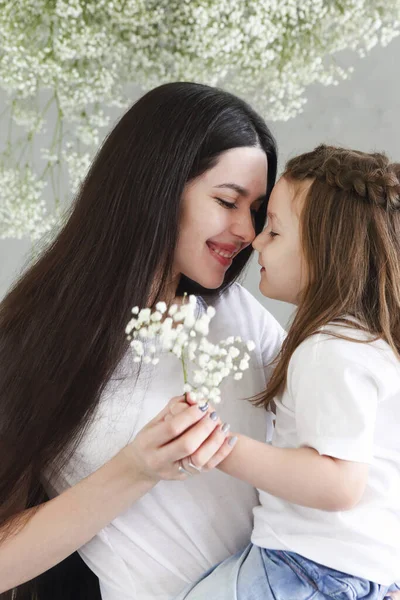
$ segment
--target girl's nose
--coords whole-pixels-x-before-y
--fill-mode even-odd
[[[261,252],[265,244],[266,238],[266,230],[264,230],[254,239],[252,245],[255,250],[259,252]]]

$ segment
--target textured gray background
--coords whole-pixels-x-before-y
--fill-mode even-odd
[[[400,160],[400,120],[399,116],[400,86],[399,70],[400,54],[400,39],[396,38],[387,48],[376,48],[365,58],[361,60],[352,53],[342,53],[338,58],[339,65],[354,65],[355,70],[351,78],[335,87],[312,86],[307,92],[308,101],[302,114],[296,118],[285,123],[272,123],[271,127],[277,139],[280,153],[280,169],[287,158],[299,152],[311,149],[321,142],[334,143],[367,151],[384,150],[394,159]],[[4,293],[23,266],[30,250],[30,245],[27,241],[9,240],[0,240],[0,298]],[[244,282],[247,288],[285,325],[290,317],[293,307],[263,298],[258,291],[258,265],[254,260],[248,271]],[[2,129],[0,133],[0,142],[3,142],[7,132]],[[3,109],[0,95],[0,115]]]

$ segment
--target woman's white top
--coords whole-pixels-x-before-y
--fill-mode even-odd
[[[169,600],[213,565],[239,550],[249,542],[252,528],[252,510],[258,503],[257,491],[250,486],[219,471],[215,470],[183,481],[161,481],[148,493],[103,529],[88,543],[80,549],[81,556],[99,578],[103,600]],[[55,495],[78,482],[99,468],[135,437],[136,433],[164,407],[171,398],[182,393],[183,379],[181,362],[173,355],[164,352],[158,365],[142,365],[138,381],[133,356],[128,353],[103,394],[94,419],[83,440],[59,479],[49,482],[49,494]],[[269,370],[265,367],[279,351],[285,333],[277,322],[240,284],[234,284],[213,303],[217,312],[210,325],[209,339],[215,343],[232,335],[255,341],[256,346],[248,370],[241,381],[228,380],[222,384],[222,403],[216,408],[223,421],[231,423],[231,429],[262,441],[266,440],[268,419],[264,410],[255,408],[245,399],[260,392],[265,388]],[[198,298],[198,313],[206,308],[204,301]]]
[[[256,545],[267,548],[289,550],[334,569],[388,586],[400,579],[400,362],[388,344],[381,340],[365,344],[336,338],[321,332],[305,340],[295,351],[290,361],[286,389],[276,401],[276,420],[272,443],[276,447],[295,448],[306,446],[316,449],[321,454],[344,460],[370,464],[366,489],[360,502],[351,511],[329,512],[292,504],[264,492],[260,492],[261,505],[254,510],[255,522],[252,540]],[[324,329],[362,340],[372,339],[359,330],[330,325]]]

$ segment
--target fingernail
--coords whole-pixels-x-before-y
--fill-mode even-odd
[[[224,423],[221,428],[221,430],[223,433],[227,433],[228,432],[230,428],[230,424],[226,423]]]
[[[214,421],[216,421],[218,418],[218,416],[216,412],[214,410],[211,414],[210,412],[210,418]]]
[[[231,437],[228,441],[228,445],[232,447],[235,445],[238,439],[237,436],[235,436]]]
[[[198,405],[198,407],[202,412],[206,412],[208,410],[209,404],[208,402],[205,403],[201,405]]]

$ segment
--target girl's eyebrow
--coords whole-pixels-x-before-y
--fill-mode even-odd
[[[229,182],[230,183],[225,183],[214,186],[216,188],[227,188],[232,190],[238,193],[242,196],[246,198],[250,196],[251,195],[249,190],[240,185],[235,183]],[[266,195],[262,195],[256,199],[255,202],[264,202],[266,199]]]
[[[282,223],[275,213],[268,211],[267,215],[269,219],[273,220],[274,221],[281,227],[283,227]]]

